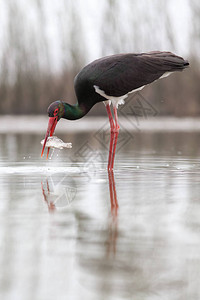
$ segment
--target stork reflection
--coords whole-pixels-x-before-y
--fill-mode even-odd
[[[65,176],[64,177],[59,179],[59,174],[54,174],[54,175],[47,178],[41,181],[41,185],[42,193],[44,200],[48,207],[48,210],[51,212],[55,211],[57,206],[58,207],[62,207],[66,206],[71,202],[74,200],[77,190],[76,185],[73,179],[69,177]],[[108,173],[109,188],[110,200],[111,213],[113,220],[116,220],[118,213],[118,206],[117,195],[116,191],[114,175],[113,170],[109,170]]]
[[[97,217],[98,213],[96,210],[96,216],[93,210],[88,209],[83,205],[78,205],[81,201],[81,199],[77,199],[77,205],[74,205],[71,210],[66,209],[64,215],[66,215],[66,219],[71,221],[65,223],[65,226],[60,226],[59,218],[64,216],[58,214],[56,219],[57,221],[49,224],[49,242],[60,237],[68,246],[69,240],[64,238],[67,231],[71,235],[73,231],[72,228],[74,228],[74,240],[76,241],[74,250],[74,254],[76,257],[76,264],[75,268],[78,270],[79,284],[91,290],[90,282],[92,281],[87,278],[87,274],[92,274],[93,281],[98,283],[95,288],[102,290],[102,285],[110,285],[111,278],[103,277],[101,275],[103,270],[112,271],[112,264],[117,268],[118,260],[118,241],[120,237],[118,233],[118,204],[115,180],[113,171],[104,172],[104,178],[107,178],[107,182],[105,182],[106,193],[106,197],[109,201],[109,209],[108,214],[102,214],[100,218]],[[62,185],[64,186],[64,182],[60,183],[55,173],[53,176],[43,180],[41,187],[44,200],[48,207],[49,213],[55,212],[60,203],[59,200],[61,196]],[[74,180],[68,176],[65,182],[65,188],[69,189],[70,185],[71,190],[75,189],[75,180],[78,187],[78,177]],[[68,194],[71,195],[71,202],[75,196],[74,192]],[[90,190],[87,188],[85,193],[89,193]],[[56,234],[51,234],[54,232],[57,227]],[[94,201],[91,205],[95,205]],[[69,218],[72,214],[73,218]]]
[[[48,207],[49,212],[54,212],[56,209],[66,207],[75,199],[76,194],[77,190],[75,181],[70,177],[62,173],[56,173],[46,178],[41,181],[41,186],[43,198]]]
[[[42,192],[44,199],[44,200],[48,207],[49,212],[51,213],[55,211],[56,210],[56,206],[55,205],[52,201],[51,197],[50,197],[51,195],[49,185],[48,179],[47,178],[45,182],[41,181],[41,186]],[[46,182],[46,187],[45,185]]]
[[[111,213],[114,219],[115,217],[116,219],[118,212],[118,206],[117,195],[116,191],[114,175],[113,170],[109,170],[108,173],[109,183],[110,199],[111,209]]]

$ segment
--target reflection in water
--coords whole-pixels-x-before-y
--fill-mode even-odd
[[[50,212],[53,212],[56,208],[60,208],[67,207],[75,198],[77,191],[76,183],[72,177],[68,176],[64,173],[56,173],[42,180],[41,181],[41,187],[44,200],[46,203]]]
[[[44,184],[41,180],[42,195],[43,193],[44,200],[46,203],[48,207],[49,211],[50,212],[51,212],[55,211],[56,207],[55,205],[50,198],[50,190],[49,186],[48,179],[46,179],[46,189],[45,191]]]
[[[112,254],[116,254],[116,247],[118,232],[118,205],[116,189],[115,184],[114,174],[113,170],[108,170],[109,186],[110,198],[111,210],[112,218],[110,224],[109,233],[108,237],[109,236],[107,243],[107,252],[109,256],[112,252]]]
[[[118,224],[118,205],[114,174],[112,170],[108,171],[108,185],[109,189],[110,201],[111,218],[108,218],[107,225],[102,232],[98,230],[96,230],[95,226],[91,224],[91,231],[87,232],[87,230],[83,229],[85,226],[82,227],[82,221],[83,219],[85,224],[90,223],[85,214],[84,218],[77,214],[77,221],[79,225],[77,235],[77,249],[75,249],[77,256],[77,261],[79,265],[77,268],[84,268],[84,278],[80,279],[80,284],[84,286],[89,288],[88,283],[90,282],[86,282],[86,275],[89,271],[90,277],[93,273],[93,280],[103,280],[99,287],[102,294],[102,287],[106,285],[111,285],[110,281],[104,282],[104,275],[101,279],[102,271],[110,268],[110,272],[114,271],[111,266],[114,262],[113,259],[117,253]],[[59,193],[57,193],[57,198],[54,197],[55,193],[54,189],[50,190],[50,186],[49,181],[56,181],[57,174],[50,177],[50,179],[46,179],[41,182],[42,193],[46,204],[50,213],[54,211],[59,203],[57,200],[58,198],[59,200],[61,192],[59,188]],[[90,250],[88,252],[88,248],[93,247],[100,237],[99,245],[103,255],[96,260],[93,256],[97,253],[94,248],[93,255]],[[79,249],[83,247],[84,248],[80,254]],[[97,275],[93,270],[97,269]],[[69,185],[64,187],[68,190]],[[99,268],[102,269],[99,275]],[[93,241],[94,235],[95,237],[95,241]],[[87,236],[88,240],[84,240]],[[81,270],[80,274],[83,272]],[[98,289],[98,286],[95,287]]]
[[[200,165],[199,161],[200,151],[199,133],[150,133],[134,134],[134,145],[128,144],[117,153],[115,174],[106,172],[106,166],[98,169],[91,175],[86,167],[82,169],[72,165],[65,153],[56,152],[51,161],[47,162],[39,159],[41,149],[39,142],[43,136],[30,136],[14,135],[10,138],[0,135],[0,277],[0,299],[11,300],[16,298],[37,300],[70,299],[105,300],[140,299],[147,300],[168,299],[177,300],[200,299],[200,288],[198,280],[200,276],[200,237],[199,233],[200,223],[200,183]],[[69,139],[76,144],[80,140],[90,140],[91,134],[81,135],[77,134]]]
[[[53,210],[57,207],[62,207],[66,206],[73,201],[76,195],[77,190],[75,186],[74,180],[68,178],[67,186],[66,184],[65,175],[63,175],[63,178],[59,180],[56,184],[57,185],[55,188],[55,184],[52,184],[55,180],[56,179],[58,174],[51,176],[49,179],[47,178],[41,181],[41,187],[44,200],[47,204],[47,205],[51,212]],[[110,197],[111,213],[113,217],[113,218],[117,218],[118,208],[117,194],[116,191],[114,175],[113,170],[108,170],[109,187]],[[51,182],[52,190],[50,190],[50,186],[49,181]],[[61,199],[64,200],[61,205]],[[63,188],[65,192],[63,196]],[[90,178],[89,174],[87,178]],[[65,182],[65,185],[62,184]],[[70,179],[70,184],[69,182]],[[57,190],[57,195],[56,193]],[[63,198],[64,195],[64,199]]]
[[[109,228],[108,229],[109,234],[108,237],[109,237],[107,243],[107,250],[108,254],[112,253],[116,253],[117,228],[117,222],[118,206],[117,195],[116,191],[114,175],[113,170],[108,170],[109,188],[110,198],[111,214],[112,216]],[[51,182],[54,176],[55,179],[56,177],[55,175],[50,178],[50,179],[46,178],[46,179],[41,181],[41,187],[44,200],[48,207],[49,212],[51,213],[55,211],[56,207],[60,207],[61,205],[60,200],[62,196],[61,193],[62,195],[61,182],[63,185],[63,180],[59,181],[59,190],[55,198],[55,188],[52,188],[52,192],[50,189],[49,179]],[[67,206],[67,204],[71,203],[75,197],[76,193],[76,192],[75,188],[68,184],[68,185],[64,187],[64,189],[69,191],[70,189],[70,195],[69,192],[63,204],[62,202],[62,207]],[[69,182],[69,177],[68,180]]]
[[[113,216],[113,217],[117,217],[118,209],[117,193],[116,192],[115,182],[113,170],[108,170],[109,185],[110,197],[111,208],[111,212]]]

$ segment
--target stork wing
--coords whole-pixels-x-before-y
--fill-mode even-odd
[[[153,52],[138,54],[124,54],[114,55],[106,57],[99,59],[88,65],[93,74],[92,79],[93,83],[97,86],[109,96],[119,97],[150,83],[156,80],[165,75],[165,73],[170,73],[176,71],[181,71],[190,64],[182,58],[170,52],[161,52],[157,51]]]

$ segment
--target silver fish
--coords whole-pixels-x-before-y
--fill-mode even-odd
[[[52,137],[48,137],[46,144],[46,147],[61,149],[66,148],[72,148],[72,143],[66,143],[64,142],[59,138],[55,136],[50,136]],[[44,143],[44,138],[41,142],[42,146]]]

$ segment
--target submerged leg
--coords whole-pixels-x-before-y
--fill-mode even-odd
[[[108,169],[111,169],[112,156],[113,152],[114,134],[115,126],[111,111],[110,106],[109,104],[106,104],[106,108],[109,119],[110,125],[110,143],[109,152],[108,165]]]

